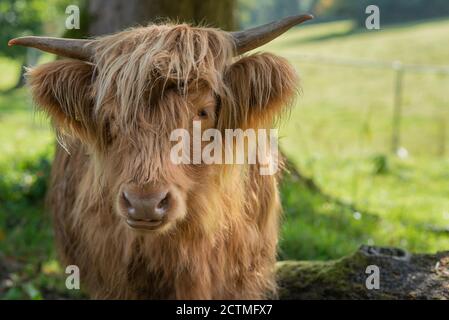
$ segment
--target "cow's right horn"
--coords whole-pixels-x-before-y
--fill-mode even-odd
[[[34,48],[61,56],[75,59],[84,60],[90,60],[93,56],[93,50],[90,45],[94,40],[68,39],[64,38],[42,37],[30,36],[12,39],[8,43],[9,46],[17,45],[26,47],[30,47]]]

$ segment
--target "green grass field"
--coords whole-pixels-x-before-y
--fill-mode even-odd
[[[282,128],[282,146],[304,175],[314,179],[324,193],[356,206],[360,212],[351,213],[362,232],[351,228],[337,210],[327,210],[308,212],[303,207],[288,204],[283,246],[290,256],[302,258],[322,258],[337,257],[355,248],[361,240],[378,245],[398,246],[415,251],[435,251],[449,249],[449,170],[447,132],[446,125],[449,119],[449,99],[446,93],[449,86],[449,75],[421,74],[406,73],[404,80],[403,113],[401,128],[401,145],[408,153],[408,157],[398,157],[390,153],[394,89],[394,72],[390,70],[324,65],[299,60],[293,60],[302,79],[302,93],[289,119]],[[282,55],[306,54],[315,56],[387,61],[399,60],[408,64],[449,65],[449,19],[412,24],[392,26],[380,31],[353,31],[350,22],[340,22],[298,28],[264,48]],[[311,225],[304,224],[310,217]],[[298,251],[292,251],[296,244]]]
[[[282,186],[282,196],[285,212],[280,249],[280,259],[332,259],[348,254],[362,244],[397,246],[414,251],[429,252],[449,249],[449,161],[447,157],[446,124],[449,117],[449,99],[445,90],[449,85],[449,75],[405,74],[401,146],[409,152],[407,157],[399,157],[390,153],[394,73],[388,70],[364,69],[341,66],[321,65],[296,59],[292,60],[302,77],[302,93],[289,118],[282,124],[280,145],[302,174],[312,179],[320,189],[311,188],[296,176],[287,176]],[[67,295],[64,285],[63,274],[55,259],[49,220],[43,209],[43,196],[53,151],[54,137],[46,119],[34,113],[26,88],[0,93],[0,258],[17,266],[9,275],[10,283],[0,288],[0,298],[38,298]],[[353,31],[351,23],[341,22],[307,26],[293,30],[263,49],[287,56],[296,54],[389,61],[400,60],[406,63],[449,65],[449,20],[393,26],[374,32]],[[0,58],[0,90],[6,90],[15,83],[19,66],[17,62]],[[3,271],[0,262],[0,280]]]

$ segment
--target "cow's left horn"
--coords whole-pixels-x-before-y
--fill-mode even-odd
[[[93,55],[93,51],[91,46],[88,45],[94,40],[68,39],[63,38],[41,37],[30,36],[26,37],[22,37],[13,39],[8,42],[9,46],[17,45],[22,46],[35,48],[43,51],[59,55],[65,57],[77,59],[82,60],[90,60]]]
[[[234,38],[237,54],[242,54],[265,44],[276,38],[294,26],[314,18],[309,14],[302,15],[292,16],[260,26],[243,31],[231,32],[232,37]]]

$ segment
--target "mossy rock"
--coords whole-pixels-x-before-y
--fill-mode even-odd
[[[411,254],[401,249],[366,246],[362,246],[358,251],[351,255],[338,260],[328,261],[282,261],[277,263],[277,273],[280,299],[449,299],[449,251],[435,254]],[[372,274],[366,270],[369,265],[377,266],[379,271],[379,289],[368,289],[366,283],[368,277]]]

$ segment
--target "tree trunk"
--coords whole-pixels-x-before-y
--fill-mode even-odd
[[[228,30],[233,30],[235,26],[234,12],[236,0],[180,0],[176,1],[158,0],[90,0],[88,5],[89,19],[89,28],[88,32],[90,36],[112,33],[132,26],[141,25],[146,25],[150,22],[163,21],[168,18],[178,22],[190,22],[196,24],[203,24]]]

